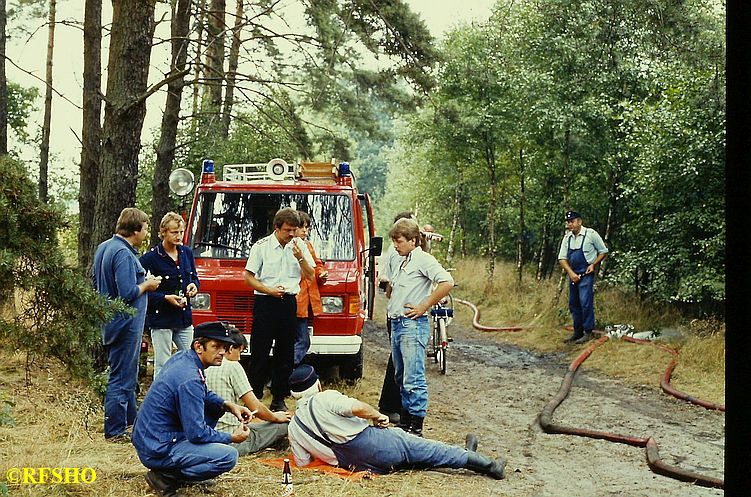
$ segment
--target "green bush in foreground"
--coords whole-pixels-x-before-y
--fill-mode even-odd
[[[64,224],[62,211],[59,207],[42,203],[37,197],[36,189],[19,163],[7,157],[1,157],[0,165],[0,340],[34,357],[54,357],[63,362],[71,373],[79,377],[91,379],[93,375],[91,352],[100,341],[100,325],[112,317],[115,306],[100,297],[86,277],[76,268],[66,262],[58,245],[57,231]]]

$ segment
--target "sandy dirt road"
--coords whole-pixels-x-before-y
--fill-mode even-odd
[[[647,465],[645,448],[567,435],[550,435],[542,431],[537,418],[544,407],[557,392],[569,362],[563,355],[538,355],[502,342],[495,333],[483,333],[462,327],[455,322],[449,328],[454,340],[449,350],[447,375],[441,375],[437,364],[428,359],[428,378],[430,397],[425,436],[461,445],[466,433],[473,430],[480,438],[479,452],[506,457],[508,462],[504,494],[518,496],[720,496],[723,490],[697,486],[653,473]],[[723,478],[724,452],[724,413],[704,409],[666,395],[655,388],[630,386],[587,370],[585,361],[577,376],[570,394],[554,414],[555,423],[639,437],[653,436],[659,445],[661,457],[665,463],[716,478]],[[388,343],[383,322],[368,322],[363,334],[365,345],[365,376],[361,388],[377,400],[388,356]]]

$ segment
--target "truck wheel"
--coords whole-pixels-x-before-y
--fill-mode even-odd
[[[348,383],[353,383],[362,378],[363,372],[363,347],[361,346],[359,351],[353,355],[344,356],[339,365],[339,378]]]

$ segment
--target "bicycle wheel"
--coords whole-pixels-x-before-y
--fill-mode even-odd
[[[450,324],[453,319],[454,303],[453,297],[452,297],[451,293],[449,293],[446,298],[446,302],[443,306],[444,308],[449,310],[446,315],[447,315],[446,324]]]
[[[433,317],[432,321],[433,321],[431,333],[431,345],[432,349],[428,355],[433,358],[433,359],[436,364],[439,360],[438,356],[440,348],[440,335],[439,324],[441,320]]]
[[[442,374],[446,375],[447,367],[447,350],[448,342],[446,330],[446,319],[440,319],[437,326],[439,330],[440,341],[436,350],[436,361],[440,366]]]

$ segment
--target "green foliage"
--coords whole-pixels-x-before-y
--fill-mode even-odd
[[[31,144],[31,138],[26,128],[29,121],[29,116],[35,109],[34,102],[39,96],[39,90],[33,87],[29,88],[25,88],[13,82],[8,82],[8,126],[15,134],[19,142],[26,144]]]
[[[65,260],[58,246],[57,232],[62,227],[64,218],[60,207],[43,204],[37,198],[35,185],[27,178],[20,164],[6,157],[0,159],[0,301],[4,311],[0,316],[0,340],[33,356],[58,358],[75,375],[89,379],[92,373],[90,349],[100,342],[100,325],[112,317],[114,311],[124,306],[111,306],[93,289],[90,281]]]
[[[419,210],[418,218],[445,233],[457,222],[454,243],[463,245],[469,253],[517,260],[517,242],[522,242],[522,263],[534,262],[542,275],[555,274],[557,248],[563,233],[562,212],[571,206],[584,214],[585,224],[605,235],[612,254],[604,267],[605,281],[657,302],[681,304],[693,312],[721,312],[724,299],[724,64],[723,15],[716,3],[681,2],[657,5],[647,0],[555,0],[500,3],[486,24],[461,26],[449,33],[441,50],[437,84],[426,105],[409,123],[393,147],[383,205],[389,211],[378,217],[385,220],[399,209]],[[523,207],[524,229],[519,225]]]

